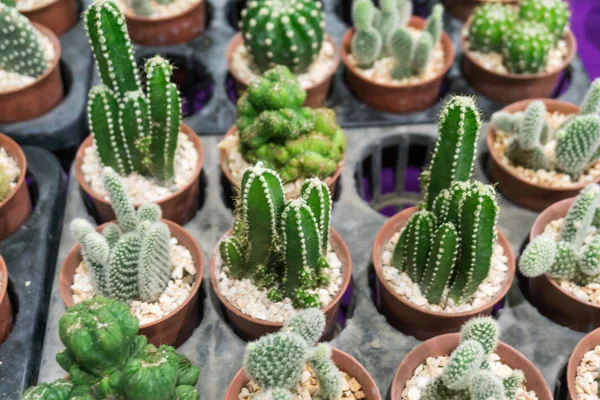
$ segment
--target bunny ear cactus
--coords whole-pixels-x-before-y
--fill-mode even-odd
[[[468,32],[469,45],[475,50],[485,53],[501,51],[504,37],[511,32],[517,21],[517,15],[513,8],[497,3],[487,3],[475,9]]]
[[[593,114],[600,114],[600,78],[596,78],[592,83],[585,96],[581,104],[580,111],[580,115]]]
[[[597,153],[600,147],[600,117],[596,114],[588,114],[575,117],[567,124],[556,133],[556,168],[561,171],[571,175],[572,178],[577,179],[591,163],[595,162],[599,158]]]
[[[535,21],[546,25],[553,37],[555,42],[562,38],[568,28],[570,13],[568,3],[562,0],[522,0],[519,5],[519,16],[522,20]]]
[[[546,69],[549,52],[553,45],[553,37],[544,24],[526,20],[520,20],[511,30],[504,39],[502,47],[503,62],[509,72],[516,74],[537,74],[542,72]]]

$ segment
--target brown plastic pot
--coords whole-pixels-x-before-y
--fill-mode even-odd
[[[183,225],[190,221],[195,215],[199,206],[200,184],[200,174],[204,158],[202,145],[198,137],[194,131],[186,125],[182,123],[181,130],[193,144],[198,154],[198,162],[194,175],[194,179],[181,189],[174,193],[160,200],[154,202],[162,208],[164,218],[178,224]],[[77,180],[80,186],[90,198],[97,212],[101,222],[113,221],[116,217],[111,207],[110,202],[103,197],[95,193],[85,179],[81,170],[86,149],[93,144],[93,138],[90,134],[84,141],[79,148],[75,160],[75,172]],[[140,204],[135,204],[136,209]]]
[[[405,384],[413,375],[417,367],[426,362],[428,357],[436,357],[449,355],[455,350],[459,343],[460,335],[456,333],[439,336],[431,339],[421,344],[410,352],[402,362],[397,370],[392,382],[391,391],[391,400],[401,400]],[[552,400],[553,397],[547,384],[542,375],[532,362],[514,348],[500,341],[495,352],[500,358],[501,362],[513,369],[518,369],[524,372],[526,387],[528,391],[534,390],[539,400]]]
[[[365,400],[381,400],[381,395],[377,386],[374,380],[369,373],[355,358],[344,352],[332,347],[332,360],[340,371],[344,372],[358,381],[362,387],[361,389],[366,395]],[[244,387],[248,384],[250,380],[246,374],[243,368],[238,371],[228,388],[224,398],[226,400],[238,400],[238,396]]]
[[[231,185],[231,187],[239,189],[240,182],[234,179],[232,175],[227,162],[228,160],[226,151],[223,149],[219,149],[220,166],[223,173]],[[340,176],[344,164],[345,158],[345,153],[342,159],[339,163],[338,167],[333,174],[324,180],[328,187],[333,198],[335,193],[336,185],[337,181]],[[225,136],[225,137],[237,134],[237,128],[235,124],[228,131]]]
[[[567,367],[567,382],[569,399],[574,400],[578,398],[575,386],[575,382],[577,375],[577,370],[580,363],[584,356],[588,351],[592,350],[598,345],[600,345],[600,329],[596,329],[588,334],[578,342],[569,359]]]
[[[59,41],[55,34],[47,28],[36,23],[32,23],[36,29],[49,38],[55,49],[56,56],[50,68],[33,82],[25,87],[8,91],[0,91],[0,123],[11,123],[29,120],[47,113],[61,102],[64,96],[64,89],[59,64],[61,53],[61,46]]]
[[[499,293],[494,296],[488,304],[473,310],[459,313],[447,313],[430,311],[410,303],[407,299],[396,292],[383,276],[382,256],[386,244],[396,232],[400,231],[406,224],[410,218],[418,209],[417,207],[410,207],[396,214],[385,223],[376,237],[373,249],[373,263],[376,274],[379,294],[378,299],[380,309],[392,326],[404,333],[415,337],[420,340],[425,340],[442,334],[458,332],[463,324],[472,317],[490,315],[496,306],[502,302],[511,286],[515,273],[515,262],[513,252],[510,244],[502,232],[498,230],[498,243],[503,247],[508,266],[507,277]]]
[[[451,39],[446,32],[442,32],[441,43],[446,59],[443,69],[433,78],[419,83],[403,85],[398,85],[391,83],[382,83],[365,76],[358,71],[357,67],[351,64],[349,59],[354,28],[350,28],[345,34],[342,43],[342,59],[347,70],[347,82],[354,95],[363,103],[377,110],[394,113],[409,113],[427,109],[439,99],[440,91],[444,78],[454,61],[454,51]],[[423,18],[412,16],[409,23],[412,28],[423,30],[426,22]]]
[[[467,48],[465,37],[461,35],[461,46],[463,54],[463,75],[470,85],[479,93],[490,99],[503,104],[509,104],[520,100],[536,98],[547,98],[551,96],[562,73],[572,61],[577,51],[576,40],[572,32],[568,31],[563,39],[565,40],[568,48],[568,53],[562,66],[555,71],[536,74],[515,74],[509,73],[501,74],[487,69],[472,56]],[[468,30],[471,20],[465,23],[464,30]]]
[[[305,103],[306,106],[316,108],[324,105],[327,97],[333,76],[336,71],[340,61],[340,56],[338,48],[332,38],[328,34],[326,40],[332,44],[335,50],[335,65],[322,81],[305,89],[307,93],[307,97]],[[250,81],[242,78],[233,67],[232,60],[234,52],[239,46],[243,44],[241,33],[238,32],[229,43],[227,50],[227,63],[229,71],[234,79],[237,92],[240,95],[245,92],[250,82]]]
[[[559,285],[552,279],[547,274],[538,277],[527,279],[527,287],[530,300],[542,314],[557,324],[582,332],[589,332],[594,329],[600,327],[600,306],[586,301],[582,301],[573,295],[561,289]],[[562,200],[548,207],[537,217],[531,229],[530,240],[543,233],[546,226],[552,221],[564,217],[575,198]]]
[[[7,339],[13,326],[13,311],[8,292],[8,274],[7,267],[1,255],[0,258],[0,346]]]
[[[25,155],[19,145],[6,135],[0,134],[0,148],[4,148],[9,156],[15,160],[19,166],[20,172],[16,186],[4,201],[0,202],[0,240],[3,240],[18,230],[23,223],[28,219],[32,211],[32,204],[30,195],[26,180],[26,176],[27,164]]]
[[[153,322],[141,325],[138,333],[146,336],[149,342],[157,346],[164,344],[172,345],[177,347],[186,341],[191,335],[200,322],[201,308],[200,288],[203,278],[204,266],[203,253],[195,239],[182,227],[170,221],[164,219],[161,221],[168,225],[171,236],[177,239],[178,243],[188,249],[192,256],[196,270],[195,280],[190,294],[184,302],[170,314]],[[59,288],[64,304],[68,307],[74,305],[72,289],[73,280],[76,269],[82,261],[80,244],[76,244],[68,254],[63,263],[59,279]],[[96,229],[99,233],[107,224],[103,224]]]
[[[31,21],[37,23],[46,27],[58,36],[60,36],[71,29],[76,24],[78,16],[78,8],[76,0],[55,0],[47,4],[28,10],[19,11]]]
[[[476,8],[484,4],[489,3],[489,1],[473,0],[444,0],[443,2],[445,9],[449,14],[458,19],[462,21],[466,21],[472,14]],[[519,0],[495,0],[494,3],[507,4],[517,4]]]
[[[587,183],[574,184],[564,187],[553,187],[542,184],[533,183],[525,179],[503,162],[501,157],[497,152],[494,145],[497,133],[493,125],[489,123],[487,139],[487,145],[490,155],[488,159],[488,167],[492,180],[498,183],[498,187],[504,196],[517,205],[538,212],[543,210],[557,201],[576,196]],[[551,99],[529,99],[517,102],[505,107],[502,111],[513,113],[525,110],[530,103],[537,100],[544,102],[548,111],[564,114],[579,114],[578,106],[563,101]],[[600,176],[596,181],[600,183]]]
[[[229,302],[220,292],[218,288],[216,258],[219,253],[219,242],[212,253],[210,264],[210,278],[212,287],[222,306],[230,322],[237,334],[245,340],[254,340],[262,336],[278,331],[284,324],[280,322],[272,322],[254,318],[245,314]],[[330,240],[332,249],[336,252],[342,263],[342,283],[339,291],[330,303],[323,309],[326,319],[326,326],[323,334],[322,339],[326,340],[332,337],[334,327],[341,299],[347,289],[351,279],[352,273],[352,264],[350,252],[346,244],[342,238],[334,229],[330,228]],[[229,236],[233,233],[230,229],[224,236]]]

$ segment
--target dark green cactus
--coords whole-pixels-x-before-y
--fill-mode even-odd
[[[317,222],[320,234],[320,245],[321,253],[325,254],[327,252],[329,243],[329,229],[331,218],[331,198],[329,190],[326,184],[322,181],[317,179],[312,178],[306,180],[303,184],[300,196],[311,210]]]
[[[410,277],[414,282],[419,283],[426,267],[431,244],[430,240],[434,233],[435,225],[435,218],[431,212],[425,210],[421,210],[414,214],[411,218],[405,229],[402,236],[406,235],[406,251],[405,260],[407,272]]]
[[[513,8],[497,3],[487,3],[475,9],[468,31],[468,35],[469,43],[472,49],[485,53],[492,52],[501,52],[504,38],[509,34],[517,22],[517,15]]]
[[[439,304],[446,288],[450,280],[458,255],[459,241],[458,234],[454,225],[450,222],[446,222],[438,228],[432,240],[431,249],[425,272],[421,280],[421,291],[425,296],[430,304]]]
[[[546,69],[549,52],[553,45],[553,38],[546,26],[540,23],[526,20],[520,20],[511,30],[509,34],[504,38],[502,49],[503,62],[508,71],[515,74],[537,74],[542,72]]]
[[[521,0],[519,4],[519,16],[522,20],[535,21],[545,25],[553,36],[555,42],[561,39],[564,35],[568,28],[570,13],[568,3],[562,0]]]

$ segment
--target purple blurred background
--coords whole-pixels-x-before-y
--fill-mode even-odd
[[[571,21],[571,28],[577,39],[579,48],[578,53],[581,58],[591,80],[600,76],[600,0],[567,0],[571,5],[572,16]]]

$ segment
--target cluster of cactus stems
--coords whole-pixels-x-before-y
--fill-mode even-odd
[[[111,168],[106,168],[103,175],[104,186],[107,191],[119,224],[108,224],[100,234],[86,219],[74,219],[71,224],[71,231],[80,244],[82,255],[92,278],[93,286],[97,294],[125,301],[136,300],[155,301],[166,288],[171,274],[170,249],[170,232],[168,226],[161,221],[162,213],[160,207],[152,203],[144,204],[136,211],[129,199],[119,176]]]
[[[70,307],[59,321],[59,336],[66,349],[56,355],[57,363],[69,374],[67,378],[29,388],[23,395],[23,400],[82,400],[105,399],[139,400],[160,399],[185,400],[198,400],[199,394],[195,388],[199,377],[199,369],[171,346],[156,347],[148,343],[145,336],[137,335],[140,321],[131,313],[128,305],[118,301],[99,296]]]
[[[475,12],[468,30],[468,36],[470,47],[474,50],[486,53],[491,52],[502,53],[504,65],[510,73],[521,74],[536,74],[542,72],[546,69],[549,51],[564,35],[567,29],[570,15],[567,3],[562,0],[522,0],[518,9],[510,5],[504,5],[496,3],[488,3],[478,8]]]
[[[313,0],[254,0],[248,2],[246,7],[242,12],[242,18],[240,22],[240,28],[244,43],[250,54],[255,65],[263,72],[277,65],[282,65],[287,67],[295,73],[303,73],[316,60],[323,44],[325,33],[325,18],[321,2]]]
[[[523,167],[535,170],[541,169],[548,170],[555,170],[569,175],[576,181],[586,169],[600,159],[600,118],[598,114],[600,110],[600,79],[595,79],[585,96],[580,109],[580,114],[570,118],[555,130],[548,123],[548,113],[544,103],[538,100],[530,103],[524,112],[509,113],[501,111],[496,113],[492,116],[492,124],[499,130],[511,135],[509,143],[505,151],[506,156],[514,163]],[[555,142],[554,153],[547,151],[546,146]]]
[[[448,102],[441,113],[439,124],[439,135],[429,168],[421,176],[424,199],[418,210],[410,219],[403,230],[393,253],[393,265],[400,270],[406,272],[413,281],[420,285],[422,292],[430,304],[440,304],[446,295],[457,305],[469,300],[487,276],[490,268],[493,251],[497,238],[496,224],[499,210],[494,187],[471,180],[478,136],[481,125],[480,115],[472,98],[456,96]]]
[[[328,284],[328,278],[324,273],[323,269],[328,267],[326,256],[328,250],[331,207],[331,198],[327,184],[315,178],[308,179],[304,182],[299,199],[285,201],[281,180],[275,171],[265,168],[260,164],[246,169],[243,176],[240,195],[237,201],[233,236],[223,238],[220,244],[220,254],[231,275],[236,278],[250,277],[259,287],[269,288],[269,297],[274,301],[280,301],[284,296],[292,299],[295,307],[299,308],[320,307],[318,296],[309,291]]]
[[[278,66],[265,73],[262,77],[251,82],[246,93],[237,102],[237,127],[239,132],[240,150],[245,159],[251,163],[261,162],[266,166],[277,171],[285,182],[304,177],[317,177],[324,179],[332,174],[337,168],[344,155],[346,142],[343,132],[337,123],[334,111],[326,108],[314,109],[302,106],[306,98],[306,93],[299,85],[295,76],[285,66]]]
[[[431,382],[422,393],[421,398],[425,400],[445,400],[449,399],[472,400],[511,400],[516,399],[516,392],[525,379],[522,371],[516,370],[508,377],[501,379],[492,372],[488,358],[495,350],[498,344],[499,326],[492,317],[480,317],[468,321],[461,329],[459,346],[453,351],[440,377]]]
[[[124,176],[134,172],[157,179],[161,184],[169,184],[174,178],[174,161],[181,118],[181,106],[178,90],[170,80],[172,73],[172,67],[168,61],[159,56],[155,56],[146,61],[145,69],[146,79],[146,93],[142,90],[140,77],[124,16],[116,4],[110,0],[96,0],[84,14],[85,26],[103,84],[95,87],[90,91],[88,106],[88,117],[90,130],[94,138],[98,153],[104,166],[108,166]]]
[[[530,242],[524,251],[519,262],[519,269],[526,277],[536,277],[546,273],[555,278],[569,279],[581,285],[600,282],[600,235],[596,235],[590,240],[585,240],[592,226],[600,227],[600,187],[593,183],[585,187],[576,198],[566,214],[557,239],[545,234],[540,235]]]
[[[34,27],[25,16],[19,13],[14,4],[7,1],[0,1],[0,69],[10,72],[36,78],[45,73],[48,68],[48,63],[42,45],[39,34]]]
[[[136,15],[144,17],[148,17],[154,14],[154,9],[152,5],[152,0],[127,0],[127,5]],[[159,5],[167,5],[173,2],[173,0],[153,0]]]
[[[342,377],[338,369],[331,359],[331,348],[326,344],[315,345],[325,329],[325,318],[322,312],[316,308],[310,308],[299,312],[284,324],[282,331],[261,338],[254,342],[248,344],[243,364],[248,377],[257,384],[261,390],[255,397],[262,400],[292,400],[297,396],[293,395],[298,380],[308,365],[312,370],[318,382],[318,390],[312,397],[324,400],[335,400],[340,398],[342,393]]]
[[[397,63],[392,71],[392,78],[399,80],[414,76],[421,75],[427,66],[443,30],[443,6],[439,4],[434,7],[421,35],[415,35],[407,28],[412,12],[412,2],[408,0],[381,0],[381,9],[377,9],[371,0],[358,0],[354,3],[352,11],[355,30],[352,40],[351,51],[358,64],[362,68],[370,68],[374,62],[383,57],[393,57]]]
[[[12,179],[11,178],[4,167],[0,164],[0,203],[2,202],[8,197],[12,190],[11,183]]]

